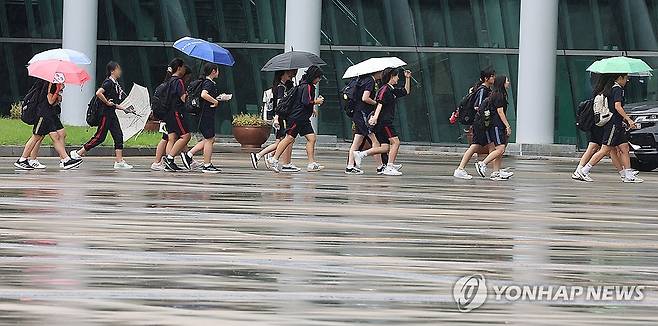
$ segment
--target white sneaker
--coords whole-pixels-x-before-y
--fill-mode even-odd
[[[466,180],[470,180],[473,178],[467,171],[463,169],[458,168],[454,171],[453,176],[453,177]]]
[[[361,167],[361,164],[364,157],[366,157],[366,153],[363,151],[354,151],[353,153],[353,157],[355,162],[355,166],[359,168]]]
[[[486,164],[485,166],[483,162],[476,162],[475,164],[475,168],[478,174],[483,178],[487,177],[486,176],[487,169]]]
[[[572,176],[573,179],[586,182],[592,182],[594,181],[589,175],[582,172],[582,170],[576,170]]]
[[[76,150],[72,150],[69,154],[69,156],[73,159],[82,159],[82,158],[78,153]]]
[[[165,167],[163,163],[161,162],[157,162],[159,163],[152,163],[150,169],[154,171],[164,171],[165,169]]]
[[[276,160],[272,160],[270,163],[270,169],[275,172],[278,173],[280,172],[279,162]]]
[[[309,163],[307,166],[307,172],[317,172],[325,168],[321,165],[316,162],[312,162],[314,163]]]
[[[397,170],[400,171],[401,171],[401,170],[403,166],[403,164],[392,164],[392,167]]]
[[[498,174],[499,174],[500,177],[504,179],[508,179],[514,176],[514,172],[511,172],[504,170],[501,169]]]
[[[403,173],[397,170],[393,167],[392,166],[388,166],[384,169],[383,174],[383,175],[392,176],[399,176]]]
[[[28,160],[28,164],[31,166],[35,169],[46,169],[46,166],[42,164],[37,160]]]
[[[204,166],[205,165],[201,162],[194,160],[193,159],[190,165],[192,170],[201,170]]]
[[[125,162],[125,160],[120,161],[122,162],[115,162],[114,165],[114,169],[124,170],[131,169],[134,167]]]
[[[494,173],[493,171],[490,177],[490,180],[495,181],[506,181],[510,179],[502,177],[502,175],[500,171],[495,171]]]
[[[632,177],[628,177],[628,176],[623,179],[624,184],[625,183],[640,183],[644,182],[644,180],[640,178],[634,176]]]
[[[266,166],[266,168],[270,169],[273,161],[273,155],[270,153],[269,153],[265,155],[265,157],[264,162]]]
[[[281,172],[292,173],[296,173],[301,171],[301,168],[298,167],[291,163],[291,164],[282,165],[281,168]]]

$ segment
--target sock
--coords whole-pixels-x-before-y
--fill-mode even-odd
[[[390,162],[389,163],[388,161],[387,166],[393,167],[394,163]]]
[[[204,163],[204,167],[210,167],[211,165],[211,163]]]
[[[347,169],[353,169],[354,167],[354,165],[347,165]]]
[[[61,160],[61,162],[66,163],[70,161],[71,159],[71,158],[67,156],[65,159]]]
[[[386,167],[386,166],[387,165],[383,164],[379,166],[378,169],[382,169]]]
[[[260,160],[262,157],[259,152],[258,154],[257,152],[256,156],[257,160]]]
[[[579,164],[576,169],[575,172],[580,171],[578,170],[582,170],[583,166]]]
[[[585,165],[581,170],[581,172],[585,174],[589,174],[589,173],[591,170],[593,166],[589,163]]]
[[[28,159],[24,157],[20,157],[19,160],[19,162],[22,162],[27,160]]]
[[[193,158],[193,153],[192,155],[191,151],[189,151],[185,154],[190,158]]]
[[[174,158],[174,157],[168,154],[167,154],[166,158],[170,160],[173,160]]]
[[[365,157],[369,156],[368,155],[367,151],[362,151],[364,152],[359,152]]]

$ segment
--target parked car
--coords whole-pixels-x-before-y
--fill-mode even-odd
[[[651,171],[658,168],[658,102],[641,102],[624,105],[624,108],[629,115],[638,125],[638,129],[632,130],[630,134],[630,138],[632,161],[632,167],[641,171]]]

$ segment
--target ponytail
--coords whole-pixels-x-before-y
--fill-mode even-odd
[[[106,66],[106,77],[110,77],[111,73],[119,67],[119,65],[117,62],[113,61],[109,61]]]
[[[174,58],[169,64],[167,68],[166,75],[164,81],[165,82],[169,81],[174,73],[181,67],[183,67],[185,63],[182,59],[178,58]]]

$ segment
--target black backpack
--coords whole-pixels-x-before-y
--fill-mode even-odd
[[[591,130],[595,124],[594,103],[593,99],[589,99],[579,103],[576,114],[576,126],[578,129],[586,132]]]
[[[44,82],[38,81],[34,83],[25,96],[22,102],[21,115],[21,120],[25,123],[29,125],[33,125],[37,122],[38,118],[38,106],[41,102],[45,100],[44,95],[44,91],[45,87]]]
[[[341,101],[345,114],[349,117],[353,117],[356,108],[360,99],[358,99],[358,87],[359,77],[355,77],[350,80],[340,92],[341,97]]]
[[[204,99],[201,99],[201,95],[203,87],[203,83],[205,79],[198,79],[193,81],[188,85],[187,90],[188,95],[186,101],[185,106],[187,111],[193,114],[197,115],[201,113],[201,101]]]
[[[94,95],[88,104],[86,115],[86,121],[89,126],[94,127],[99,125],[102,115],[102,108],[101,103],[96,95]]]
[[[284,96],[278,100],[277,105],[275,109],[275,113],[281,117],[287,117],[290,113],[295,102],[298,94],[299,85],[292,87],[284,93]]]
[[[153,95],[151,99],[151,108],[153,113],[153,117],[158,120],[164,120],[169,112],[170,85],[170,81],[166,81],[157,86],[154,91]]]
[[[464,125],[472,125],[474,122],[476,114],[475,103],[477,99],[477,95],[483,86],[481,86],[474,89],[474,90],[463,97],[458,107],[458,112],[459,122]]]
[[[495,113],[496,108],[494,107],[492,97],[488,97],[482,102],[480,107],[476,110],[475,116],[473,122],[473,127],[474,127],[480,130],[487,130],[492,127],[493,123],[493,117]]]

